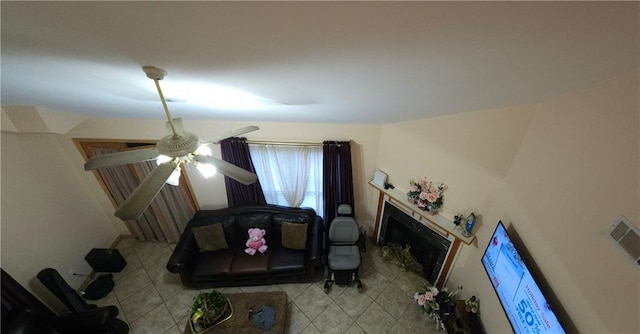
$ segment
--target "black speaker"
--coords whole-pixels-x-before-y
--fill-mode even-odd
[[[93,248],[85,257],[85,259],[95,272],[121,272],[127,263],[120,253],[118,249],[103,249]]]

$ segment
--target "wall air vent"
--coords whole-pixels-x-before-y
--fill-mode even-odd
[[[630,222],[627,218],[622,215],[621,214],[610,227],[608,233],[609,238],[617,244],[627,255],[631,257],[638,267],[640,268],[640,230]]]

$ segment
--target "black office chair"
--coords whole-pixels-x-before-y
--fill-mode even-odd
[[[68,285],[62,276],[54,268],[45,268],[38,273],[37,277],[42,284],[50,291],[62,302],[63,302],[72,313],[80,313],[98,309],[97,305],[89,304],[82,298],[78,292]],[[108,324],[113,331],[113,333],[128,333],[128,327],[126,323],[118,319],[113,318]],[[119,314],[116,306],[110,306],[116,309],[116,314]]]
[[[2,333],[16,333],[25,334],[29,333],[46,334],[127,334],[130,330],[126,323],[116,318],[118,311],[117,307],[113,306],[94,308],[84,311],[61,315],[57,315],[3,270],[1,270],[1,303],[2,307],[1,318]]]
[[[80,295],[77,291],[67,284],[63,277],[58,272],[58,271],[52,268],[47,268],[40,271],[37,276],[38,280],[62,302],[66,305],[69,310],[74,313],[85,311],[91,309],[98,307],[92,304],[88,304]]]

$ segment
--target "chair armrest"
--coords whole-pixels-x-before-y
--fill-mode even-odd
[[[195,239],[191,230],[191,224],[188,224],[174,250],[166,266],[167,270],[173,273],[183,273],[189,276],[193,262],[199,253],[199,249],[195,241]]]

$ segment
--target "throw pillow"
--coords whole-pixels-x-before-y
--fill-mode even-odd
[[[283,221],[282,228],[282,246],[286,248],[294,249],[298,250],[302,250],[306,249],[307,231],[307,224],[284,222]]]
[[[197,244],[201,252],[210,251],[214,251],[222,249],[227,249],[228,245],[225,237],[223,228],[221,223],[216,223],[205,226],[192,228],[193,233]]]

